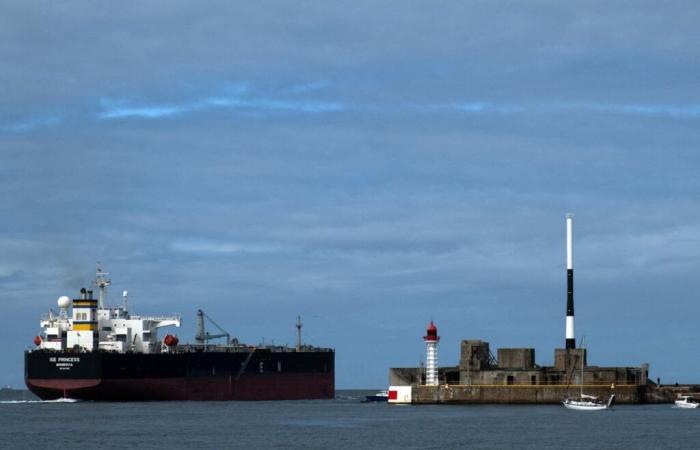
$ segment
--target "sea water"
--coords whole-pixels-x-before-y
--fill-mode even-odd
[[[385,403],[360,403],[367,391],[339,391],[336,400],[257,402],[147,402],[125,403],[9,401],[0,403],[0,447],[11,449],[59,449],[63,448],[144,449],[312,448],[447,449],[459,448],[488,449],[514,448],[523,449],[637,449],[641,448],[670,449],[700,448],[700,410],[680,410],[668,405],[618,405],[611,411],[585,412],[568,410],[558,405],[528,406],[482,405],[389,405]]]

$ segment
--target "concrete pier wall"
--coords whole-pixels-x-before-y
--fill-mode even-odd
[[[577,396],[580,391],[578,386],[553,386],[549,385],[532,386],[528,385],[490,386],[443,385],[438,387],[428,386],[414,386],[412,392],[412,404],[434,404],[438,403],[451,404],[558,404],[569,396]],[[609,386],[584,386],[584,392],[589,395],[594,395],[604,399],[615,393],[617,403],[626,404],[642,403],[644,399],[644,387],[636,385],[628,386],[617,386],[613,389]]]
[[[524,385],[494,386],[441,385],[436,387],[432,386],[412,386],[412,403],[417,404],[557,404],[569,396],[576,397],[580,391],[578,386],[553,386],[549,385],[535,386]],[[608,398],[612,393],[616,393],[616,404],[672,404],[679,395],[691,395],[700,401],[700,385],[660,386],[651,383],[645,386],[639,385],[614,386],[584,385],[584,392],[589,395],[593,395],[603,399]]]
[[[693,396],[700,401],[700,385],[681,385],[677,386],[671,385],[666,385],[658,386],[650,383],[650,384],[644,393],[644,403],[672,403],[677,399],[679,395],[689,395]]]
[[[540,366],[535,363],[535,350],[531,348],[510,348],[498,349],[496,358],[492,355],[488,342],[480,340],[462,340],[459,366],[440,367],[438,375],[439,386],[425,386],[424,372],[419,368],[389,368],[389,386],[412,386],[412,403],[523,404],[556,404],[568,397],[578,396],[582,382],[585,394],[607,399],[612,393],[616,394],[616,402],[622,404],[647,403],[670,403],[681,393],[700,392],[681,387],[674,390],[666,386],[660,387],[648,380],[648,363],[635,367],[601,367],[588,364],[587,349],[555,349],[555,364],[551,366]]]

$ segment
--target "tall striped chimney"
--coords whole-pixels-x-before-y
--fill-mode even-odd
[[[567,255],[566,259],[567,265],[567,299],[566,322],[566,349],[576,349],[574,326],[574,309],[573,286],[573,214],[566,214],[566,249]]]

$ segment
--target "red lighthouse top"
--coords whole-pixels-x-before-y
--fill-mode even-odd
[[[436,342],[440,340],[440,338],[437,334],[437,328],[434,324],[432,320],[427,328],[426,333],[427,334],[423,337],[425,341],[434,341]]]

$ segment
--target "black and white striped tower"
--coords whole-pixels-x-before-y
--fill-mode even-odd
[[[573,214],[566,214],[566,247],[567,255],[566,259],[567,263],[567,299],[566,322],[566,349],[576,349],[574,326],[574,309],[573,286]]]

